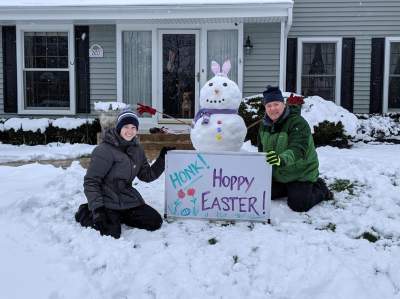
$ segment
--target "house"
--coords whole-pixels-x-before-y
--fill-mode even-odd
[[[319,95],[357,113],[375,113],[400,111],[400,15],[400,1],[344,0],[208,0],[63,0],[3,0],[0,4],[1,47],[0,52],[0,118],[20,116],[46,117],[95,115],[93,104],[99,101],[119,101],[134,105],[139,102],[152,106],[176,118],[190,122],[199,107],[199,90],[211,76],[210,63],[214,59],[220,63],[228,59],[233,63],[230,78],[237,82],[244,96],[259,94],[268,85],[278,85],[283,89],[309,95]],[[142,129],[158,125],[179,126],[176,120],[159,115],[142,117]]]

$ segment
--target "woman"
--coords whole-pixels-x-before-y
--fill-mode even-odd
[[[139,125],[139,120],[135,113],[129,110],[124,110],[118,116],[115,129],[110,129],[105,132],[102,143],[97,146],[92,152],[90,165],[84,178],[84,190],[88,203],[80,206],[75,216],[76,221],[85,227],[92,227],[99,231],[101,235],[109,235],[119,239],[121,232],[121,224],[153,231],[161,228],[162,218],[157,211],[145,203],[141,195],[132,185],[133,180],[137,177],[142,181],[149,182],[156,180],[162,173],[165,167],[165,155],[168,150],[175,148],[163,147],[157,160],[150,166],[145,155],[143,148],[139,143],[137,136]]]

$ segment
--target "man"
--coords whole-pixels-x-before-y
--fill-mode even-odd
[[[319,163],[310,128],[305,119],[300,114],[301,106],[290,106],[285,104],[282,94],[278,87],[272,87],[268,86],[266,91],[263,94],[263,102],[266,112],[264,119],[260,126],[258,150],[266,153],[266,160],[273,168],[272,188],[271,193],[273,199],[284,197],[288,198],[288,205],[293,211],[302,212],[307,211],[320,202],[324,200],[332,199],[333,196],[327,187],[323,179],[318,178],[319,173],[318,169]]]

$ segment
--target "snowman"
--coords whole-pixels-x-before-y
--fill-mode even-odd
[[[239,151],[243,144],[247,131],[244,121],[237,113],[241,100],[241,93],[236,83],[230,80],[227,75],[231,68],[230,60],[224,62],[222,69],[217,62],[212,61],[211,69],[215,76],[206,83],[200,91],[200,108],[193,121],[193,127],[190,134],[192,143],[195,149],[201,151]]]

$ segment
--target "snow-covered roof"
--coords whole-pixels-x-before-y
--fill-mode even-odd
[[[33,6],[37,7],[42,6],[100,6],[117,5],[138,6],[161,5],[210,5],[233,4],[278,4],[287,3],[292,4],[293,0],[2,0],[0,2],[0,6],[8,6],[12,7],[19,6]]]
[[[18,21],[41,21],[45,20],[56,21],[74,21],[82,24],[94,21],[114,20],[184,20],[193,22],[209,19],[214,23],[226,20],[244,22],[279,22],[291,17],[292,0],[168,0],[54,0],[0,0],[0,23],[7,24]]]

